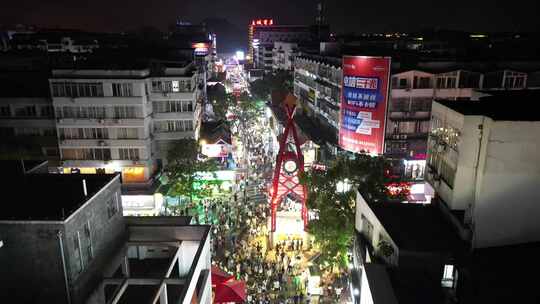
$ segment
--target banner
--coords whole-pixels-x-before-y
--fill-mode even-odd
[[[383,154],[385,127],[390,71],[390,57],[344,56],[342,63],[343,76],[342,81],[342,90],[340,116],[339,143],[340,147],[347,151],[374,154]]]

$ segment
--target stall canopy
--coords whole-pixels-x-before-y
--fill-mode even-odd
[[[211,277],[212,285],[218,285],[224,283],[229,280],[233,278],[233,275],[227,273],[222,270],[216,266],[212,266],[211,271]]]
[[[230,302],[237,303],[244,303],[246,300],[246,284],[242,281],[230,280],[222,284],[216,286],[215,291],[215,296],[214,303],[226,303]]]

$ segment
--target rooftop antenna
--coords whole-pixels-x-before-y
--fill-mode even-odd
[[[22,159],[20,159],[22,170],[23,175],[26,174],[26,168],[25,170],[24,160]]]
[[[63,207],[62,210],[62,219],[65,219],[65,211]]]
[[[86,180],[84,179],[82,180],[83,190],[84,196],[87,196],[87,189]]]

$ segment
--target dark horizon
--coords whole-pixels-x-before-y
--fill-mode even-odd
[[[19,24],[33,24],[48,28],[73,28],[91,31],[110,32],[127,31],[146,26],[151,26],[164,30],[177,19],[198,23],[207,18],[223,18],[245,31],[251,19],[262,18],[273,18],[277,24],[311,24],[315,22],[317,0],[301,0],[293,1],[277,0],[271,1],[251,0],[248,7],[243,0],[232,0],[216,2],[209,0],[185,0],[180,3],[170,0],[155,1],[150,8],[147,2],[140,0],[119,0],[114,2],[101,0],[95,0],[87,7],[76,0],[52,0],[48,1],[30,0],[21,0],[0,10],[0,18],[4,25]],[[536,15],[540,6],[535,1],[519,0],[493,5],[493,1],[483,0],[472,1],[456,0],[448,4],[419,0],[414,5],[403,3],[392,4],[389,10],[388,2],[376,2],[362,3],[352,0],[346,0],[331,2],[326,0],[325,12],[326,18],[334,33],[363,32],[409,32],[427,28],[440,28],[469,31],[493,32],[533,31],[540,28],[540,21]]]
[[[217,40],[228,48],[245,48],[247,43],[247,28],[250,20],[260,18],[273,18],[276,24],[315,24],[317,0],[301,0],[294,1],[277,0],[271,1],[251,0],[246,7],[246,1],[234,0],[216,2],[209,0],[185,0],[181,1],[163,0],[150,4],[141,0],[122,0],[114,1],[94,0],[91,6],[86,6],[75,0],[53,0],[49,1],[29,0],[21,0],[0,11],[0,18],[4,25],[24,24],[37,26],[41,28],[77,29],[86,31],[105,32],[127,32],[147,27],[154,27],[163,31],[177,20],[182,20],[197,24],[206,19],[222,18],[231,24],[224,30],[228,33]],[[426,29],[443,29],[476,32],[532,32],[540,30],[540,19],[536,15],[540,6],[534,1],[520,0],[494,5],[492,1],[484,0],[471,1],[458,0],[448,3],[436,3],[425,0],[417,0],[414,5],[407,3],[370,2],[364,3],[352,0],[327,1],[325,7],[326,23],[330,25],[332,33],[341,34],[379,32],[414,32]]]

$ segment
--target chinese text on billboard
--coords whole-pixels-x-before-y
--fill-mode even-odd
[[[390,58],[358,56],[343,56],[343,75],[340,118],[339,145],[345,150],[353,152],[363,152],[373,154],[383,154],[385,119],[387,105],[390,65]]]

